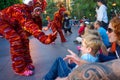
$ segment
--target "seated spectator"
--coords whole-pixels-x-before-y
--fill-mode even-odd
[[[73,42],[77,43],[77,44],[81,43],[82,39],[81,37],[84,33],[85,28],[86,26],[85,22],[82,22],[80,25],[80,27],[78,31],[78,35],[80,36],[76,37],[76,38]]]
[[[97,29],[97,30],[99,33],[105,46],[108,48],[109,48],[111,44],[110,43],[108,37],[108,36],[105,29],[102,27],[101,26],[101,22],[99,21],[95,21],[94,24],[94,28]]]
[[[80,27],[78,31],[79,36],[83,35],[84,33],[85,28],[86,26],[85,22],[82,22],[80,25]]]
[[[56,60],[48,73],[45,75],[44,80],[54,80],[58,77],[62,77],[60,78],[68,76],[68,75],[74,68],[78,68],[77,67],[82,65],[86,63],[91,63],[98,62],[98,58],[97,54],[98,50],[102,47],[103,42],[101,40],[100,36],[98,36],[98,32],[97,31],[95,35],[91,34],[90,34],[83,36],[83,38],[81,48],[81,53],[82,53],[80,57],[75,54],[75,53],[68,49],[68,52],[72,55],[68,55],[63,59],[64,58],[60,58],[56,59]],[[71,65],[75,65],[73,66],[71,68]],[[64,61],[67,60],[68,60],[68,62]]]
[[[84,29],[83,26],[81,26],[78,32],[79,34],[78,38],[77,36],[76,39],[72,42],[78,43],[76,44],[80,44],[82,40],[81,36],[85,33],[87,29],[94,29],[94,26],[91,24],[87,24],[87,26],[84,22],[83,24],[85,24]]]
[[[114,17],[110,22],[108,27],[107,32],[109,39],[109,40],[112,44],[111,49],[110,47],[108,56],[100,54],[99,59],[100,57],[101,62],[110,61],[108,60],[118,59],[120,55],[120,17]]]

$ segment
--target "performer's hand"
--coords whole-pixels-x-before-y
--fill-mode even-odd
[[[48,35],[48,40],[47,38],[46,43],[50,43],[54,42],[57,37],[57,31],[56,31],[52,34]]]
[[[45,31],[49,30],[48,29],[48,27],[43,27],[42,29]]]
[[[55,32],[54,33],[49,35],[45,35],[41,36],[40,41],[45,44],[49,44],[55,41],[55,40],[57,36],[57,31]]]

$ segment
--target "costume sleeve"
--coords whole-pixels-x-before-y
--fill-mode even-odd
[[[31,20],[28,20],[20,24],[24,25],[21,27],[28,32],[30,33],[41,42],[45,44],[50,44],[52,42],[56,39],[56,35],[57,33],[47,35],[43,34],[45,33],[40,30],[38,25],[36,24]]]
[[[23,29],[30,33],[35,37],[38,39],[40,39],[41,36],[46,35],[38,28],[40,27],[31,20],[28,20],[24,22],[21,22],[22,26]]]

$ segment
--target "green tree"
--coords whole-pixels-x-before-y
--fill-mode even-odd
[[[56,3],[50,2],[49,1],[46,9],[47,15],[51,17],[52,20],[54,15],[54,14],[58,9],[56,5]]]
[[[84,16],[88,17],[89,19],[93,21],[95,17],[96,11],[95,13],[95,8],[97,4],[96,1],[97,0],[74,0],[74,5],[70,6],[72,7],[72,9],[71,13],[72,17],[75,16],[77,16],[78,19],[80,19]],[[120,7],[119,3],[120,5],[120,0],[108,0],[110,1],[105,0],[105,2],[108,8],[108,15],[109,19],[113,18],[111,17],[112,13],[111,15],[112,11],[114,14],[115,12],[119,14],[120,14]],[[112,6],[113,3],[116,3],[116,6]]]
[[[54,15],[54,14],[58,9],[56,5],[56,3],[52,2],[54,1],[48,0],[47,3],[46,13],[43,13],[43,19],[42,17],[43,25],[45,25],[46,27],[47,23],[46,17],[49,16],[50,16],[51,20],[53,19]]]
[[[0,3],[0,10],[1,10],[7,7],[17,3],[21,3],[20,2],[19,0],[1,0]]]
[[[71,12],[72,16],[77,16],[78,19],[82,18],[84,16],[89,17],[87,18],[93,19],[91,17],[95,15],[95,6],[96,6],[94,2],[95,1],[89,0],[75,0],[74,3],[74,5],[72,7],[72,14]]]

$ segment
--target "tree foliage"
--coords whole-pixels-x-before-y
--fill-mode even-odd
[[[74,3],[74,5],[72,7],[72,14],[71,12],[72,16],[75,16],[79,19],[83,17],[84,16],[86,16],[90,18],[95,15],[95,9],[96,5],[93,0],[75,0]]]
[[[51,19],[53,19],[54,14],[58,9],[56,5],[57,4],[50,1],[46,2],[48,3],[46,10],[47,14],[45,15],[50,16]]]
[[[46,27],[47,23],[46,17],[49,16],[50,16],[51,20],[53,19],[54,15],[54,14],[58,9],[56,5],[57,4],[50,0],[47,0],[47,4],[46,13],[43,13],[42,19],[44,27],[45,25]]]
[[[19,0],[0,0],[0,10],[1,10],[7,7],[17,3],[21,3],[20,2]]]
[[[84,16],[88,17],[89,19],[94,20],[96,12],[95,13],[95,9],[97,5],[96,0],[74,0],[74,5],[70,6],[72,7],[72,14],[71,12],[72,16],[77,16],[78,19],[80,19]],[[110,20],[113,12],[114,14],[115,12],[120,13],[120,7],[119,3],[120,5],[120,0],[108,0],[110,1],[105,0],[105,2],[108,8],[108,16]],[[112,6],[113,3],[116,3],[116,6]]]

